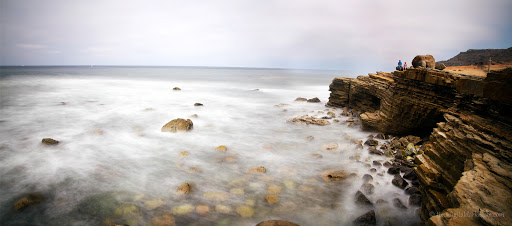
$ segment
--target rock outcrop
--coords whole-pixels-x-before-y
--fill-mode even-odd
[[[359,113],[363,128],[375,130],[387,134],[411,134],[423,137],[429,134],[429,141],[425,141],[423,150],[415,156],[416,167],[412,176],[418,176],[420,194],[413,197],[412,203],[417,204],[421,199],[421,218],[429,225],[453,225],[457,224],[478,225],[512,225],[512,139],[512,69],[489,73],[485,78],[459,75],[433,69],[419,68],[389,73],[380,72],[356,78],[335,78],[330,86],[331,94],[327,105],[341,107],[348,107]]]
[[[417,55],[412,61],[412,66],[415,68],[435,68],[435,60],[433,56],[431,55]]]

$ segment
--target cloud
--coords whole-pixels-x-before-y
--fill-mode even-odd
[[[510,35],[512,34],[511,17],[512,2],[508,0],[493,0],[487,1],[465,0],[444,1],[434,0],[422,4],[403,0],[374,0],[340,1],[334,0],[312,1],[301,0],[289,1],[284,0],[266,1],[257,0],[177,1],[131,1],[111,0],[69,1],[49,0],[44,2],[33,0],[6,1],[0,11],[0,27],[5,35],[3,57],[15,64],[34,64],[49,61],[53,64],[124,64],[275,67],[369,70],[392,70],[397,60],[409,61],[417,54],[433,54],[438,60],[444,60],[470,48],[507,48],[512,46]],[[57,55],[31,55],[8,47],[21,42],[24,47],[16,46],[27,51],[46,46],[27,43],[42,43],[63,52]]]

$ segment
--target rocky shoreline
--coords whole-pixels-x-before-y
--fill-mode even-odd
[[[501,225],[512,225],[512,175],[511,171],[512,155],[512,88],[512,69],[489,73],[485,78],[455,74],[444,71],[426,68],[417,68],[391,73],[379,72],[355,78],[335,78],[330,86],[331,93],[327,106],[345,107],[345,110],[352,109],[351,114],[359,119],[363,128],[385,134],[400,135],[414,135],[422,137],[421,141],[411,145],[407,137],[392,140],[391,144],[383,151],[389,155],[396,155],[391,171],[401,170],[402,166],[413,167],[418,180],[417,189],[420,195],[409,196],[415,201],[421,200],[421,218],[428,225],[472,224]],[[393,184],[404,186],[400,178],[395,178]]]

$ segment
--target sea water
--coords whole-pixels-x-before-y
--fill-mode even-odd
[[[174,222],[178,225],[254,225],[264,220],[281,219],[304,225],[345,225],[372,209],[376,211],[378,225],[390,220],[405,225],[419,221],[416,207],[408,205],[408,196],[400,189],[390,184],[393,176],[386,173],[387,168],[368,165],[374,160],[384,162],[387,157],[369,155],[366,147],[358,149],[354,141],[367,139],[372,131],[363,131],[358,126],[350,127],[341,109],[326,107],[329,95],[329,85],[334,77],[344,75],[338,71],[226,68],[144,67],[1,67],[0,72],[0,192],[0,225],[102,225],[117,224],[144,225]],[[388,203],[370,208],[355,205],[354,196],[363,183],[363,174],[372,174],[375,193],[366,196],[375,204],[380,198]],[[308,125],[286,122],[291,118],[303,115],[325,117],[330,110],[336,115],[327,126]],[[192,119],[194,130],[178,133],[160,132],[163,125],[176,118]],[[13,210],[15,201],[30,193],[42,194],[45,200],[20,211]],[[337,169],[352,173],[352,177],[340,182],[325,182],[319,175],[328,169]],[[187,195],[178,194],[175,189],[188,182],[193,190]],[[264,198],[271,192],[279,197],[279,203],[269,204]],[[61,142],[54,146],[42,145],[41,138],[52,138]],[[320,103],[294,101],[297,97],[320,98]],[[326,152],[321,146],[336,142],[340,148]],[[251,173],[248,169],[259,166],[266,167],[266,173]],[[392,203],[398,197],[408,209],[395,208]],[[228,151],[220,152],[214,149],[224,144]],[[172,87],[179,87],[182,91],[174,91]],[[372,166],[378,172],[369,172]],[[200,102],[204,106],[193,106]]]

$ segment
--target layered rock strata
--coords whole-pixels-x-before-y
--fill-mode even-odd
[[[512,69],[490,73],[484,78],[453,74],[448,72],[430,69],[412,69],[405,71],[396,71],[392,73],[379,72],[355,78],[335,78],[330,86],[331,94],[327,105],[341,107],[349,107],[359,112],[362,127],[390,134],[409,134],[420,135],[425,132],[429,132],[430,136],[423,153],[415,158],[417,166],[415,170],[419,180],[421,196],[421,217],[429,225],[476,224],[501,225],[512,225],[512,149]]]

